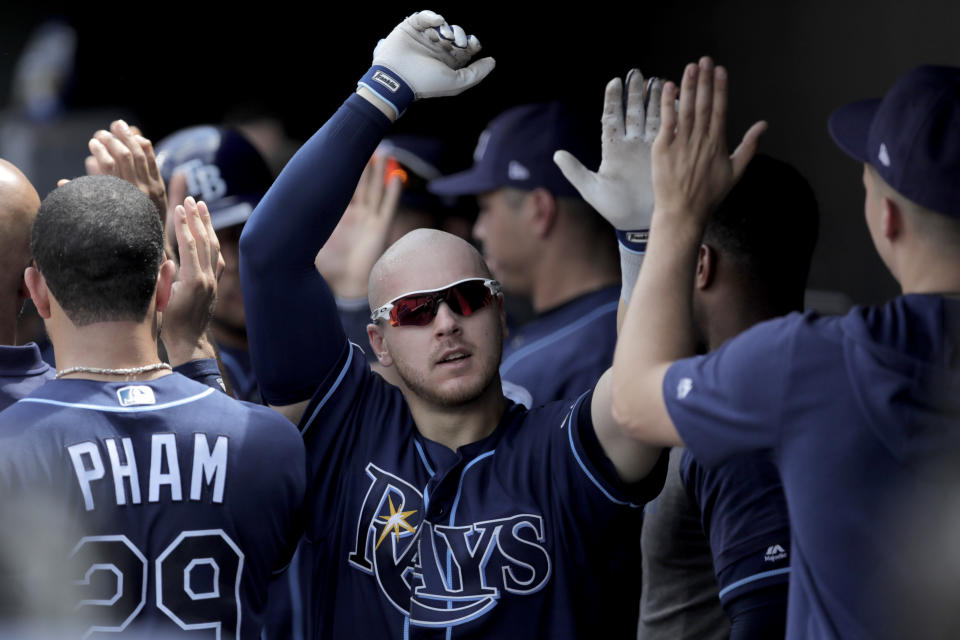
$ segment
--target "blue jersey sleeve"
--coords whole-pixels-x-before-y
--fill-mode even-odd
[[[226,393],[226,391],[216,358],[208,358],[189,361],[174,368],[175,372],[200,383]]]
[[[246,223],[240,242],[240,272],[253,365],[265,402],[275,405],[292,404],[309,398],[349,349],[331,291],[314,267],[314,258],[339,221],[366,164],[391,122],[376,108],[358,95],[352,95],[319,131],[294,155]]]
[[[699,508],[703,530],[709,541],[719,588],[719,596],[724,606],[740,596],[775,584],[786,583],[789,578],[790,527],[786,502],[778,471],[764,454],[738,456],[715,468],[708,468],[699,464],[688,450],[684,450],[680,464],[680,475],[689,494]]]
[[[664,378],[662,393],[668,412],[681,438],[697,460],[708,466],[715,466],[740,453],[777,449],[780,441],[781,408],[787,391],[788,369],[799,363],[784,361],[790,357],[797,328],[802,319],[800,313],[758,324],[732,339],[710,354],[677,361],[670,366]]]
[[[577,464],[590,483],[613,502],[634,506],[641,506],[657,497],[664,486],[669,458],[669,448],[663,451],[658,461],[645,478],[633,483],[623,483],[613,464],[604,452],[597,436],[592,421],[591,410],[592,390],[582,396],[571,413],[569,420],[569,430],[571,452]]]

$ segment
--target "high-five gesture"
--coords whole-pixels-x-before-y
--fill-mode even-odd
[[[694,281],[698,250],[708,216],[740,178],[757,148],[758,138],[767,125],[762,121],[752,125],[733,154],[728,153],[725,138],[727,107],[727,71],[705,56],[698,63],[686,66],[680,88],[670,81],[664,85],[661,98],[661,128],[652,146],[652,172],[655,204],[649,248],[632,296],[635,302],[628,307],[616,348],[612,378],[613,414],[626,433],[644,442],[666,445],[682,444],[664,404],[663,382],[668,366],[677,359],[693,355],[692,300],[690,289]]]
[[[606,87],[602,120],[602,162],[596,174],[586,168],[569,152],[562,150],[555,152],[554,160],[565,176],[577,189],[583,198],[618,230],[649,229],[654,205],[654,195],[651,172],[651,146],[660,127],[660,100],[662,81],[655,78],[646,84],[640,70],[633,69],[626,75],[626,100],[622,94],[624,90],[619,78],[612,79]]]
[[[216,357],[207,334],[216,299],[217,282],[223,269],[223,259],[220,253],[220,245],[212,224],[209,212],[205,203],[188,196],[182,205],[176,205],[174,212],[174,224],[179,252],[180,266],[177,280],[173,285],[171,298],[164,312],[161,337],[171,361],[175,366],[195,359]]]
[[[704,57],[697,63],[686,66],[679,90],[674,83],[667,83],[663,88],[661,104],[662,126],[653,146],[653,184],[657,211],[670,216],[691,216],[702,225],[710,212],[722,199],[739,179],[756,150],[759,137],[767,127],[764,121],[757,122],[748,130],[732,155],[728,154],[726,140],[727,95],[728,79],[726,69],[715,66],[710,58]]]
[[[158,213],[165,224],[167,213],[167,202],[166,191],[157,164],[152,143],[140,133],[136,127],[132,127],[122,120],[117,120],[111,123],[109,131],[105,130],[97,131],[88,144],[91,155],[86,158],[85,164],[87,175],[114,175],[136,186],[148,196],[158,209]]]

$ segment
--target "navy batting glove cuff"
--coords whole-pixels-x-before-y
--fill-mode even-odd
[[[642,229],[638,230],[617,230],[616,233],[620,245],[625,249],[631,252],[641,254],[645,253],[649,236],[649,229]]]
[[[362,86],[373,92],[393,109],[397,119],[415,99],[414,91],[399,75],[387,68],[380,65],[373,65],[358,83],[358,87]]]

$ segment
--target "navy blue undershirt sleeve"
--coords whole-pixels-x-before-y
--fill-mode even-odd
[[[775,640],[784,638],[786,631],[786,619],[788,596],[788,585],[784,583],[767,587],[744,595],[725,605],[725,609],[731,620],[731,629],[730,640]]]
[[[327,240],[349,202],[364,167],[390,125],[389,119],[364,99],[354,93],[289,162],[246,222],[240,241],[240,271],[252,363],[265,402],[274,405],[288,405],[310,398],[349,347],[331,291],[314,266],[315,255]]]
[[[191,360],[174,368],[173,371],[191,379],[223,392],[226,393],[221,373],[215,358]]]

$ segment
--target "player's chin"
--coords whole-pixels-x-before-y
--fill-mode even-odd
[[[437,401],[441,404],[447,406],[459,406],[472,403],[484,395],[491,386],[493,380],[497,376],[476,372],[471,375],[462,375],[442,380],[438,380],[433,388],[433,392]]]

